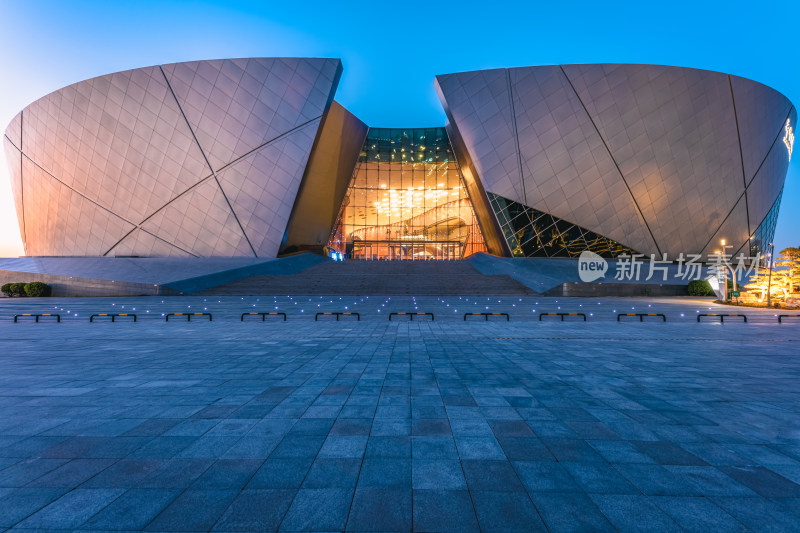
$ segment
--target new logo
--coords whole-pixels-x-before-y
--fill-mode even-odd
[[[578,267],[580,280],[584,282],[591,282],[603,277],[604,277],[608,269],[608,265],[605,259],[593,252],[589,251],[584,251],[579,255]]]

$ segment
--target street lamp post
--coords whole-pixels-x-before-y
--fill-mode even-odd
[[[768,276],[767,299],[767,308],[771,308],[771,285],[772,263],[772,259],[774,251],[774,247],[772,243],[767,244],[770,248],[770,252],[768,256],[768,266],[769,272]]]
[[[727,276],[728,268],[730,268],[727,261],[726,248],[732,248],[732,245],[726,245],[726,240],[721,238],[720,244],[721,242],[722,252],[721,259],[724,263],[723,266],[725,275],[724,276],[724,302],[728,303],[728,295]],[[732,280],[734,287],[734,291],[736,288],[736,284],[735,275],[732,270]]]

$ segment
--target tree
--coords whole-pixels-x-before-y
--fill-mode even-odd
[[[771,287],[771,294],[773,297],[782,296],[783,292],[780,286],[776,284],[775,270],[773,270],[771,281],[770,277],[769,267],[759,267],[759,268],[755,276],[754,275],[750,282],[742,288],[750,292],[754,292],[759,294],[758,301],[760,302],[764,300],[767,293],[768,287]]]
[[[800,248],[794,247],[783,249],[777,258],[776,267],[773,271],[773,283],[779,287],[784,299],[792,296],[798,290],[800,290]]]

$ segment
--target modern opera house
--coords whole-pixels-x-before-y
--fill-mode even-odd
[[[297,58],[251,58],[167,64],[109,74],[70,85],[33,102],[15,117],[5,131],[4,142],[21,234],[27,256],[157,257],[174,256],[271,258],[300,251],[342,255],[351,259],[458,260],[480,251],[499,256],[573,257],[588,249],[608,258],[633,252],[673,259],[682,253],[709,254],[723,237],[733,244],[732,254],[755,252],[772,239],[794,137],[796,110],[786,97],[765,85],[729,74],[669,66],[616,64],[541,66],[474,71],[436,76],[435,86],[448,120],[442,127],[377,128],[362,122],[333,98],[343,70],[339,59]]]

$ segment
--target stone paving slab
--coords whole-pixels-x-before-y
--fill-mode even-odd
[[[397,298],[283,297],[0,300],[0,528],[23,531],[644,531],[788,531],[800,529],[800,321],[778,324],[774,311],[747,309],[748,323],[696,323],[697,312],[737,312],[699,299]],[[668,323],[616,323],[616,312],[665,312]],[[242,311],[276,309],[289,315],[288,321],[240,321]],[[313,320],[313,313],[346,308],[362,313],[362,321]],[[12,322],[14,313],[61,311],[63,322]],[[587,322],[538,322],[538,312],[586,312]],[[211,311],[214,321],[165,322],[162,313]],[[87,322],[94,312],[135,312],[139,322]],[[389,311],[434,311],[436,320],[388,321]],[[509,312],[511,321],[463,321],[463,312]]]

